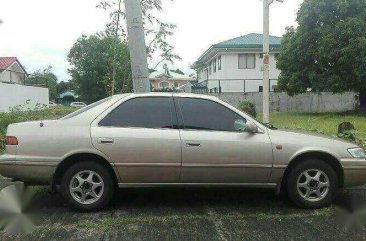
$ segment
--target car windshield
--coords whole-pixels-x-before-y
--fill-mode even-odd
[[[84,107],[66,116],[62,118],[61,119],[61,120],[68,119],[72,118],[81,114],[95,107],[108,101],[112,99],[114,97],[109,97],[104,99],[103,99],[99,101]],[[81,103],[76,103],[79,104]]]

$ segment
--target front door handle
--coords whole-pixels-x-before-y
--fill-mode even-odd
[[[98,144],[113,144],[114,142],[115,141],[111,138],[98,138]]]
[[[186,143],[186,146],[189,147],[198,147],[202,144],[198,143]]]

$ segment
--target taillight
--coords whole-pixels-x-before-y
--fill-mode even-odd
[[[5,145],[10,145],[8,146],[14,145],[18,145],[18,141],[16,137],[11,136],[7,136],[5,139]]]

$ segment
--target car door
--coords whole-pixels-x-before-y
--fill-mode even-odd
[[[112,159],[118,170],[122,184],[168,183],[174,183],[179,182],[181,163],[181,147],[179,130],[175,128],[176,122],[176,115],[172,97],[173,96],[152,97],[136,97],[125,101],[113,110],[97,124],[91,127],[91,133],[94,146]]]
[[[182,169],[181,180],[185,183],[230,183],[265,184],[269,179],[272,167],[272,150],[270,138],[265,131],[253,134],[242,131],[245,127],[247,120],[236,112],[220,103],[206,99],[183,97],[175,97],[181,129],[182,149]]]

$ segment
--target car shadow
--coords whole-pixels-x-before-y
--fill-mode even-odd
[[[202,207],[214,207],[220,209],[250,209],[267,210],[271,211],[276,210],[282,212],[307,211],[296,207],[285,197],[276,195],[273,189],[260,189],[236,187],[155,187],[153,188],[129,188],[117,190],[111,203],[105,210],[113,211],[114,210],[147,210],[156,208],[163,209],[202,209]],[[38,187],[27,210],[34,212],[75,212],[69,209],[59,192],[54,193],[50,193],[47,188],[42,188]],[[339,207],[350,212],[366,205],[366,189],[360,189],[346,190],[339,192],[333,206]]]

